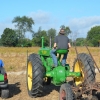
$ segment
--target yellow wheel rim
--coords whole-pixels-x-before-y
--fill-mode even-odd
[[[83,83],[81,82],[84,82],[84,74],[83,69],[84,67],[81,61],[77,61],[75,64],[74,68],[74,72],[80,72],[81,73],[81,77],[77,77],[75,78],[75,82],[76,86]]]
[[[32,65],[30,61],[28,64],[28,71],[27,75],[28,79],[28,89],[31,90],[32,88]]]

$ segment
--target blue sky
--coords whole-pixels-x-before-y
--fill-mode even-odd
[[[93,26],[100,25],[100,0],[0,0],[0,35],[2,34],[4,29],[6,28],[10,28],[15,29],[14,24],[12,24],[12,21],[14,17],[19,16],[21,16],[19,17],[26,15],[24,16],[32,17],[35,23],[35,25],[33,25],[33,30],[36,32],[41,25],[42,29],[47,30],[51,28],[55,28],[57,31],[58,32],[60,28],[61,25],[69,26],[72,32],[73,33],[69,36],[72,38],[82,37],[86,37],[87,33]],[[27,33],[26,36],[30,38],[31,37],[30,33]]]

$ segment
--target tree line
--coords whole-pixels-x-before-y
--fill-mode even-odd
[[[34,32],[33,29],[33,25],[35,24],[33,19],[29,17],[25,16],[19,17],[21,16],[19,16],[15,17],[12,21],[12,23],[15,23],[15,29],[5,28],[1,36],[0,40],[0,44],[1,46],[14,47],[26,47],[37,46],[41,46],[41,37],[43,36],[45,38],[44,43],[45,46],[49,46],[50,38],[52,41],[51,45],[53,45],[54,39],[57,33],[58,36],[56,29],[52,28],[51,28],[47,30],[42,30],[42,29],[40,26],[37,31],[38,32]],[[75,40],[70,39],[70,41],[72,44],[73,45],[80,46],[84,46],[82,45],[87,44],[89,46],[95,46],[95,47],[100,45],[100,26],[96,26],[92,28],[87,32],[87,37],[85,38],[78,38]],[[65,35],[69,36],[72,32],[68,26],[61,25],[60,29],[61,28],[64,28],[65,30]],[[25,36],[26,32],[28,32],[32,35],[32,39],[26,38]]]

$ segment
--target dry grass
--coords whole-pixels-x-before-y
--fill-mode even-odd
[[[39,47],[25,48],[15,48],[17,47],[14,48],[10,47],[12,48],[8,47],[10,48],[6,47],[1,47],[0,50],[0,59],[2,59],[4,61],[5,67],[7,71],[17,71],[24,70],[26,68],[27,58],[27,52],[28,50],[28,54],[33,53],[33,52],[36,53],[37,53],[37,52],[39,49]]]
[[[100,66],[100,48],[98,47],[88,47],[94,59],[98,66],[99,68]],[[73,65],[74,59],[75,59],[77,55],[76,54],[75,48],[74,47],[70,49],[70,52],[69,52],[67,61],[70,65],[71,67]],[[79,53],[85,53],[89,54],[87,49],[85,48],[87,47],[77,47],[78,54]]]
[[[15,48],[17,47],[1,47],[0,50],[0,59],[2,59],[4,61],[5,67],[7,71],[18,71],[25,70],[27,61],[27,52],[28,50],[28,55],[34,52],[35,53],[37,53],[39,49],[39,47],[34,47],[28,48],[22,47],[24,48],[20,47]],[[89,49],[98,66],[100,67],[100,48],[94,47],[89,47]],[[68,56],[67,63],[71,64],[69,65],[72,66],[73,64],[75,57],[76,59],[76,54],[74,46],[73,48],[71,48],[69,53]],[[83,53],[81,52],[88,53],[87,49],[84,47],[77,47],[78,53]]]

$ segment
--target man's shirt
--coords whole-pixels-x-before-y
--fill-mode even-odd
[[[69,48],[68,44],[69,42],[69,38],[67,36],[60,34],[59,35],[55,37],[54,43],[58,44],[57,45],[57,49],[68,49]]]

